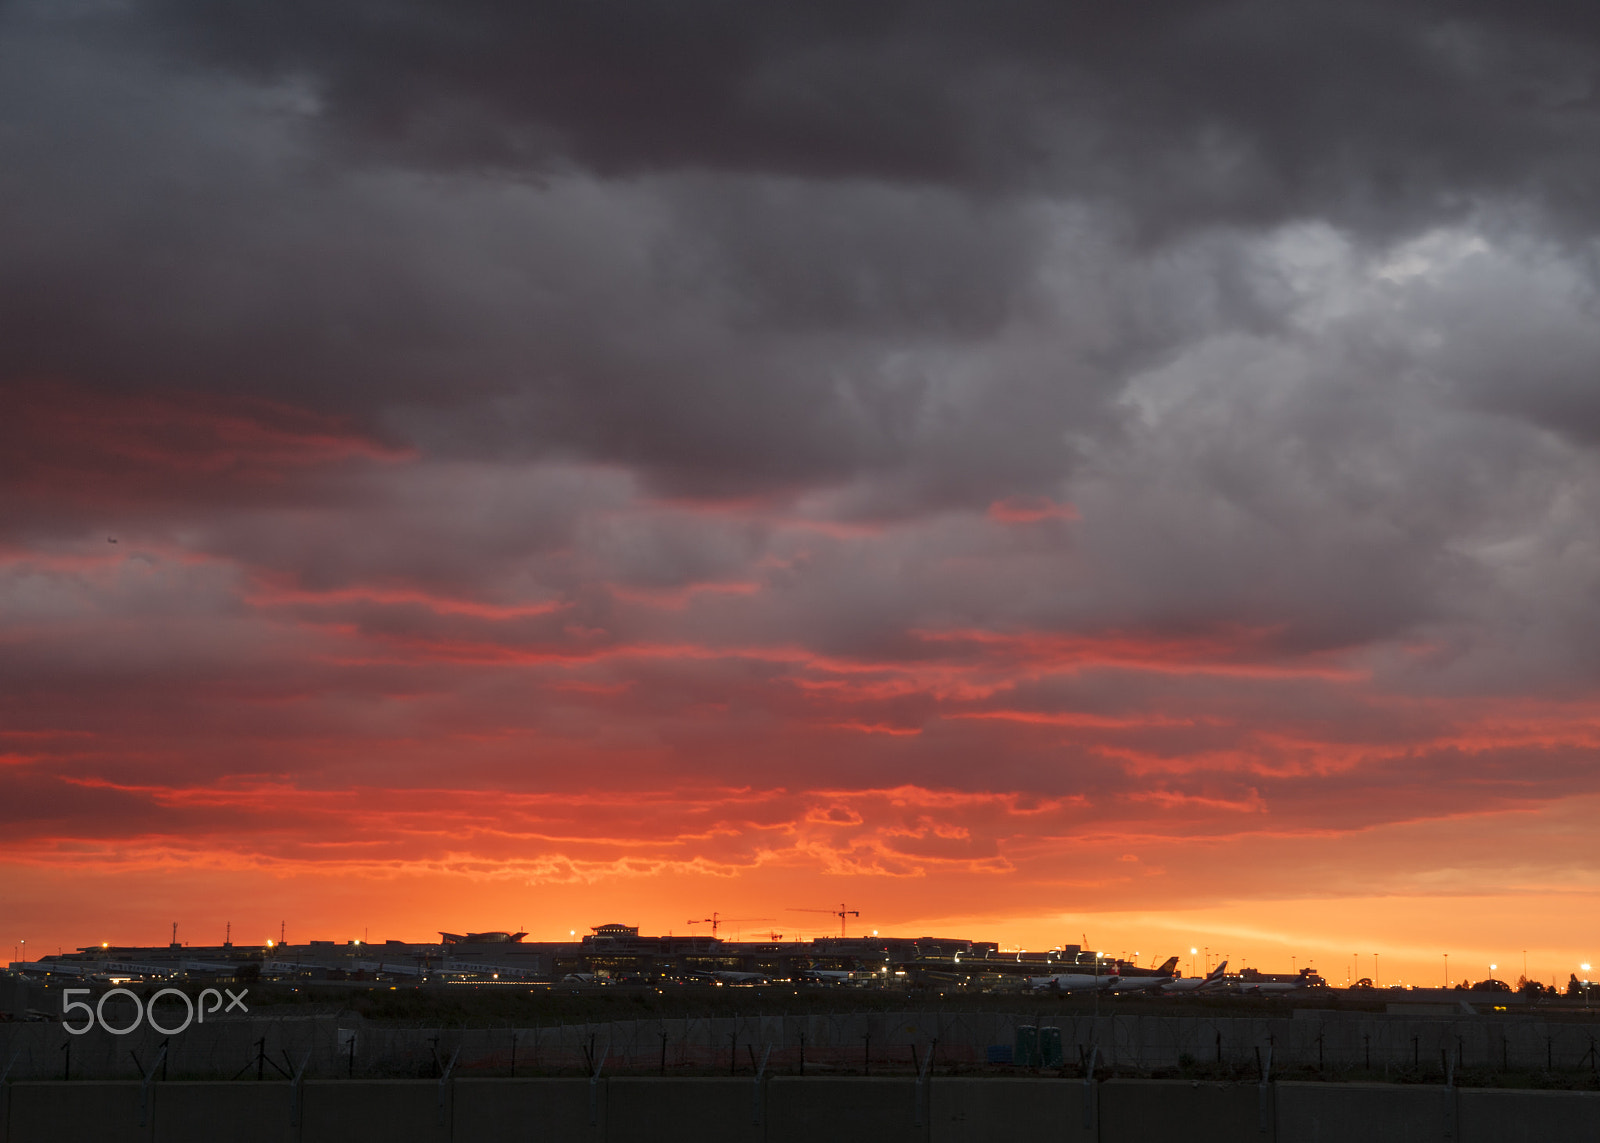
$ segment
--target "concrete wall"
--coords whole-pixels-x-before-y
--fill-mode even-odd
[[[1027,1140],[1051,1140],[1060,1143],[1095,1143],[1099,1138],[1093,1089],[1080,1081],[1041,1080],[1020,1078],[973,1078],[935,1078],[928,1087],[930,1143],[993,1143],[997,1136],[997,1125],[1004,1124],[1006,1133]],[[1090,1113],[1085,1116],[1086,1102]]]
[[[692,1139],[706,1143],[763,1143],[768,1129],[765,1120],[765,1080],[759,1085],[753,1077],[705,1079],[687,1083],[679,1078],[615,1078],[606,1084],[607,1143],[656,1143],[664,1139]]]
[[[1459,1092],[1460,1143],[1547,1143],[1553,1139],[1564,1143],[1600,1143],[1600,1092],[1574,1092],[1469,1090]]]
[[[774,1077],[768,1084],[766,1143],[838,1143],[845,1140],[870,1140],[874,1143],[927,1143],[927,1125],[917,1126],[914,1099],[917,1093],[915,1081],[909,1078]]]
[[[462,1079],[454,1081],[453,1134],[457,1139],[499,1143],[604,1143],[608,1126],[607,1083],[592,1087],[589,1079]]]
[[[1145,1143],[1156,1140],[1180,1139],[1187,1143],[1233,1143],[1244,1139],[1253,1143],[1272,1138],[1272,1092],[1255,1084],[1187,1083],[1179,1081],[1115,1080],[1099,1085],[1100,1143]]]
[[[1456,1091],[1442,1086],[1356,1084],[1280,1083],[1278,1087],[1278,1138],[1302,1143],[1343,1143],[1359,1139],[1364,1143],[1410,1143],[1420,1140],[1456,1140]]]
[[[911,1078],[749,1077],[728,1078],[611,1078],[592,1085],[585,1079],[459,1079],[442,1086],[431,1080],[306,1082],[297,1093],[289,1082],[197,1082],[47,1081],[10,1084],[0,1094],[0,1142],[10,1143],[206,1143],[222,1139],[244,1143],[451,1143],[817,1143],[976,1143],[1009,1138],[1077,1143],[1144,1143],[1167,1138],[1192,1143],[1378,1143],[1435,1139],[1452,1143],[1600,1143],[1600,1093],[1448,1089],[1438,1085],[1277,1083],[1264,1091],[1257,1085],[1113,1079],[1094,1086],[1055,1078],[934,1078],[921,1090]]]
[[[349,1143],[353,1140],[385,1140],[412,1143],[449,1143],[451,1136],[451,1089],[434,1081],[389,1080],[355,1081],[306,1081],[302,1086],[300,1143]],[[442,1112],[440,1106],[441,1091],[445,1100]]]
[[[219,1083],[175,1081],[153,1083],[153,1143],[211,1143],[224,1137],[231,1143],[294,1143],[298,1136],[291,1123],[291,1092],[289,1083]]]
[[[149,1124],[154,1117],[145,1114],[146,1126],[141,1126],[141,1084],[109,1081],[13,1083],[9,1089],[8,1136],[15,1143],[151,1143],[154,1134]]]

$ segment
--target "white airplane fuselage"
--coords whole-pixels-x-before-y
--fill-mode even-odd
[[[1092,975],[1088,974],[1055,974],[1050,976],[1028,977],[1028,986],[1038,989],[1054,989],[1061,992],[1109,990],[1113,989],[1121,978],[1113,974]]]
[[[763,973],[741,972],[724,970],[715,972],[714,976],[717,981],[724,984],[762,984],[770,982],[770,977]]]

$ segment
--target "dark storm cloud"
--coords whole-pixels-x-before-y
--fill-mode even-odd
[[[13,7],[5,34],[6,268],[0,275],[5,379],[69,379],[91,387],[265,394],[348,417],[364,432],[439,455],[583,457],[631,465],[663,489],[715,496],[857,481],[837,510],[871,519],[1060,488],[1090,439],[1114,436],[1127,417],[1116,401],[1131,378],[1219,331],[1282,332],[1289,303],[1247,265],[1250,229],[1325,218],[1365,242],[1467,218],[1487,200],[1527,201],[1582,225],[1595,116],[1586,28],[1557,9],[1383,5],[1176,5],[1115,14],[1038,4],[897,6],[188,4],[155,2],[121,9]],[[1589,410],[1578,364],[1525,403],[1546,420]],[[1521,411],[1525,401],[1493,384],[1475,399]]]
[[[1587,233],[1597,57],[1588,27],[1555,7],[1189,4],[1089,13],[1055,5],[923,6],[183,4],[158,1],[116,9],[13,6],[1,26],[0,383],[15,414],[0,429],[11,533],[66,543],[85,529],[125,525],[156,546],[238,563],[272,617],[465,656],[580,652],[639,641],[778,644],[847,657],[917,662],[939,629],[1209,635],[1230,630],[1292,657],[1429,633],[1435,684],[1471,689],[1595,672],[1581,648],[1594,625],[1579,553],[1595,542],[1584,447],[1600,433],[1593,277]],[[442,620],[407,592],[555,610]],[[1010,497],[1060,507],[1060,519],[1000,529],[983,510]],[[660,495],[711,500],[702,516],[651,500]],[[1542,638],[1492,666],[1530,623]],[[373,589],[374,599],[294,597]],[[860,527],[852,541],[805,528]]]
[[[215,5],[159,0],[146,10],[174,53],[268,79],[291,77],[316,91],[335,130],[416,161],[451,166],[551,169],[574,164],[608,174],[693,168],[799,176],[947,183],[985,190],[1035,188],[1118,195],[1157,231],[1182,218],[1260,223],[1330,212],[1348,219],[1461,208],[1477,193],[1528,192],[1587,213],[1594,206],[1594,146],[1600,126],[1592,85],[1596,25],[1579,6],[1557,3],[1155,3],[1121,8],[1020,0],[990,4],[560,3],[513,7],[492,3],[255,3]]]
[[[978,207],[941,188],[842,188],[756,180],[725,185],[684,175],[627,184],[570,176],[541,187],[356,162],[319,138],[312,101],[291,82],[267,88],[159,68],[149,57],[76,31],[75,24],[12,14],[0,80],[8,153],[0,318],[6,329],[4,380],[71,381],[93,390],[206,390],[263,396],[346,415],[364,430],[455,454],[517,456],[558,453],[627,461],[682,487],[790,486],[903,463],[926,448],[918,423],[938,357],[991,336],[1030,287],[1043,218],[1023,211]],[[1060,420],[1089,414],[1108,378],[1084,367],[1042,375],[1032,360],[993,381],[1027,417],[1034,441],[977,465],[1002,470],[987,483],[1055,470]]]

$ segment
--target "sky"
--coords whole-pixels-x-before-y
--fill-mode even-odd
[[[1490,975],[1565,979],[1600,950],[1600,24],[1570,3],[1255,0],[1121,5],[559,0],[521,7],[479,0],[7,0],[0,13],[0,943],[11,956],[90,944],[277,939],[426,939],[439,930],[521,929],[550,940],[612,920],[677,934],[716,910],[737,933],[829,934],[843,906],[853,929],[1167,955],[1432,983]]]

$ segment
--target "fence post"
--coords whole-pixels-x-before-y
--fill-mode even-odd
[[[150,1090],[157,1071],[164,1063],[168,1050],[167,1045],[163,1043],[157,1058],[147,1071],[136,1055],[129,1051],[142,1076],[140,1088],[140,1108],[138,1126],[143,1127],[149,1126],[150,1114]]]
[[[295,1129],[297,1136],[301,1118],[301,1107],[303,1083],[303,1079],[312,1057],[312,1050],[308,1050],[300,1066],[295,1072],[291,1081],[290,1106],[290,1126]]]
[[[459,1045],[452,1054],[448,1062],[442,1070],[438,1085],[437,1105],[439,1126],[446,1126],[446,1095],[449,1090],[452,1073],[461,1052]]]
[[[589,1103],[590,1126],[596,1126],[598,1121],[598,1084],[605,1059],[608,1055],[610,1046],[609,1041],[605,1048],[593,1065],[593,1071],[590,1077],[589,1093],[590,1097]]]
[[[1258,1130],[1262,1133],[1269,1132],[1275,1120],[1271,1084],[1273,1045],[1270,1036],[1264,1063],[1257,1047],[1258,1066],[1260,1070],[1260,1080],[1258,1092]]]
[[[1082,1120],[1085,1131],[1096,1129],[1097,1089],[1095,1082],[1095,1072],[1099,1051],[1096,1043],[1092,1048],[1085,1071]]]
[[[914,1125],[921,1127],[924,1123],[924,1106],[929,1097],[928,1079],[934,1054],[938,1041],[936,1036],[930,1044],[926,1055],[920,1063],[914,1093]],[[912,1048],[914,1064],[916,1063],[916,1051],[913,1043]],[[927,1111],[931,1118],[931,1106]]]
[[[752,1123],[757,1125],[761,1123],[763,1080],[766,1067],[772,1049],[772,1045],[769,1041],[766,1045],[756,1069],[753,1085]]]

